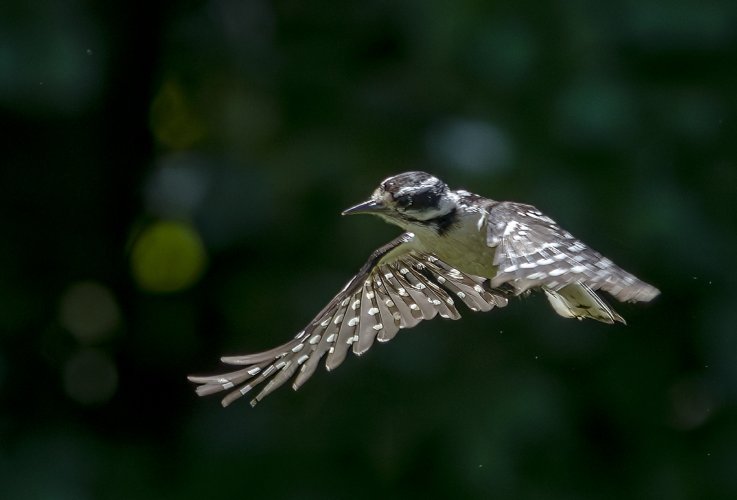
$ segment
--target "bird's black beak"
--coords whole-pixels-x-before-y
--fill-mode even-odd
[[[386,210],[386,207],[381,203],[372,199],[349,208],[343,211],[341,215],[366,214],[375,214],[380,213]]]

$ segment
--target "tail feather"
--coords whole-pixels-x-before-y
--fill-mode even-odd
[[[588,318],[610,324],[615,322],[627,323],[622,317],[608,305],[588,286],[582,283],[575,283],[563,287],[558,290],[554,290],[544,287],[543,289],[551,305],[557,314],[563,317],[581,319]]]

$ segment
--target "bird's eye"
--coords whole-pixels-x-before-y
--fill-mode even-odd
[[[431,208],[436,207],[439,202],[439,194],[435,192],[430,190],[426,190],[415,194],[412,201],[412,205],[418,210]]]
[[[402,208],[406,208],[412,205],[412,197],[409,195],[402,195],[395,198],[394,201],[398,207]]]

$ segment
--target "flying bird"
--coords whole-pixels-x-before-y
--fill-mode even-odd
[[[452,190],[440,179],[424,172],[407,172],[384,179],[367,201],[345,210],[343,214],[372,214],[403,229],[404,233],[373,252],[362,268],[328,304],[290,341],[267,351],[246,355],[221,357],[223,363],[242,366],[237,370],[210,376],[190,376],[189,380],[197,384],[196,392],[201,396],[229,390],[221,402],[225,407],[258,386],[265,384],[251,402],[253,406],[293,377],[292,387],[296,390],[310,378],[323,357],[328,371],[341,365],[350,349],[357,355],[365,353],[376,341],[390,341],[399,331],[435,317],[458,319],[457,300],[473,311],[486,311],[507,305],[509,297],[523,295],[532,290],[541,290],[557,314],[567,318],[589,318],[606,323],[625,322],[595,291],[604,290],[620,301],[649,301],[659,294],[658,290],[617,266],[610,260],[590,248],[532,205],[490,199],[462,190]]]

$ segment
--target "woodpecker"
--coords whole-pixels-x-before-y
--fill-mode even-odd
[[[343,362],[349,350],[358,355],[365,353],[376,341],[390,341],[399,331],[435,317],[459,319],[456,301],[462,302],[473,311],[486,311],[507,305],[510,297],[526,295],[532,290],[541,290],[557,314],[567,318],[589,318],[606,323],[625,322],[595,291],[604,290],[620,301],[649,301],[659,294],[658,290],[617,266],[610,260],[590,248],[532,205],[488,199],[464,190],[452,190],[440,179],[424,172],[407,172],[386,178],[366,201],[346,210],[342,214],[372,214],[403,229],[404,233],[372,253],[362,268],[310,323],[289,342],[264,352],[220,358],[223,363],[243,366],[235,371],[211,376],[189,376],[200,396],[230,390],[222,401],[224,407],[261,384],[266,383],[251,402],[252,406],[293,377],[293,389],[297,389],[312,376],[323,356],[327,370],[333,370]]]

